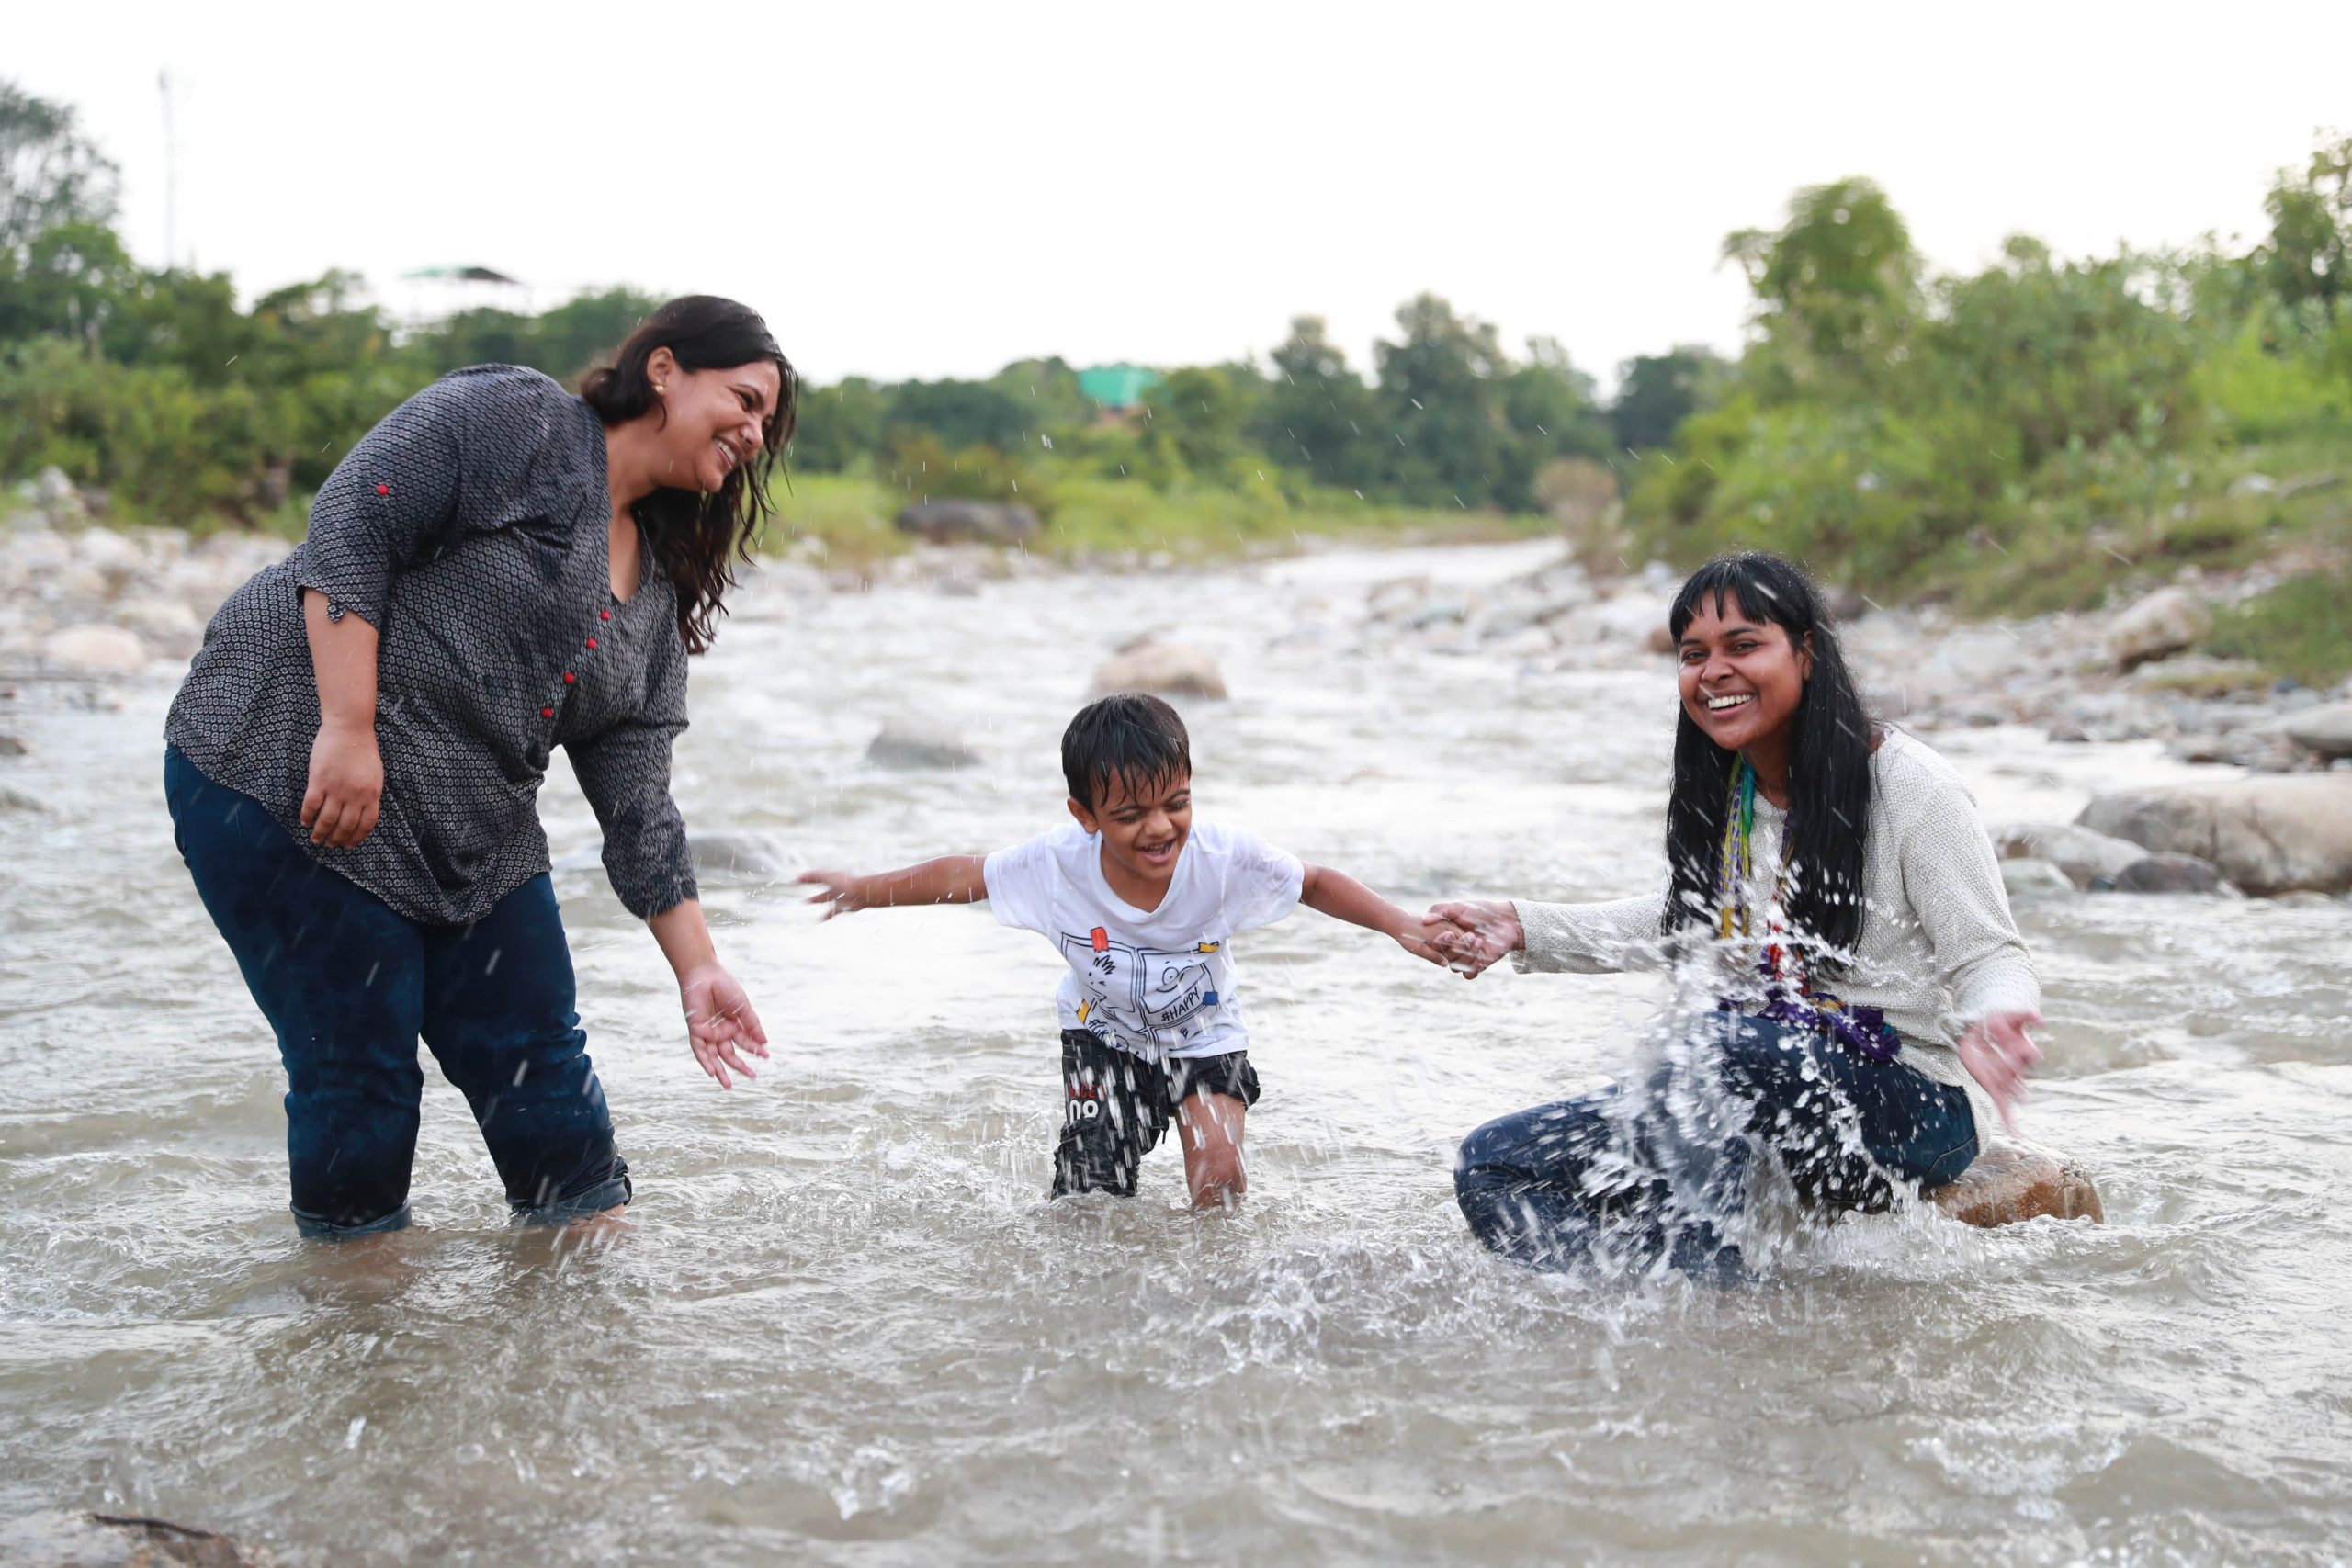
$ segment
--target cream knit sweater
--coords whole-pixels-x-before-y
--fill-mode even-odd
[[[1995,1011],[2039,1010],[2040,985],[2009,910],[1995,852],[1971,796],[1950,764],[1924,743],[1889,728],[1872,757],[1873,790],[1865,863],[1863,931],[1844,974],[1821,983],[1850,1006],[1878,1007],[1903,1038],[1902,1059],[1936,1081],[1969,1089],[1981,1134],[1989,1128],[1989,1107],[1958,1060],[1954,1046],[1964,1029]],[[1710,927],[1691,923],[1669,939],[1661,934],[1665,894],[1596,904],[1514,903],[1525,937],[1513,965],[1522,971],[1596,973],[1668,968],[1678,952],[1704,942],[1721,972],[1718,993],[1743,1001],[1758,991],[1752,942],[1713,942]],[[1762,874],[1778,865],[1785,814],[1758,797],[1750,861]],[[1760,909],[1770,889],[1759,889],[1750,905]]]

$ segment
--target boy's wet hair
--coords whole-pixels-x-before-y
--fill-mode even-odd
[[[1191,773],[1188,732],[1171,705],[1155,696],[1123,692],[1101,698],[1082,707],[1066,728],[1060,748],[1069,795],[1091,813],[1114,783],[1124,783],[1131,795],[1148,785]]]

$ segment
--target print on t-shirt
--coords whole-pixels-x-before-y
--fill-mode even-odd
[[[1184,951],[1165,951],[1116,941],[1099,924],[1083,936],[1062,932],[1058,940],[1083,994],[1076,1012],[1080,1025],[1107,1043],[1118,1043],[1120,1030],[1134,1037],[1165,1034],[1178,1048],[1203,1036],[1207,1022],[1201,1016],[1217,1008],[1222,988],[1221,942],[1204,942]]]
[[[1102,867],[1102,840],[1071,825],[989,854],[983,866],[988,899],[999,922],[1038,932],[1053,943],[1068,966],[1057,993],[1061,1028],[1084,1029],[1106,1043],[1145,1057],[1204,1057],[1249,1049],[1249,1029],[1232,940],[1284,917],[1300,899],[1305,868],[1297,858],[1252,837],[1196,818],[1158,907],[1148,911],[1127,906],[1109,886]]]

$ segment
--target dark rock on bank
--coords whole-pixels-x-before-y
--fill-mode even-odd
[[[997,503],[958,500],[922,502],[901,509],[894,522],[899,532],[934,543],[1018,544],[1038,533],[1041,522],[1031,507],[1017,503]]]

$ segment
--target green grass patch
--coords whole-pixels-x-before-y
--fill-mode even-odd
[[[857,474],[804,474],[792,475],[788,487],[780,481],[771,491],[777,509],[760,544],[765,551],[778,552],[791,540],[812,536],[824,544],[827,558],[853,567],[909,549],[909,543],[891,522],[905,502],[892,486]]]
[[[1060,473],[1036,487],[1043,528],[1029,548],[1057,558],[1162,552],[1185,559],[1215,559],[1287,547],[1306,536],[1398,543],[1487,541],[1536,536],[1557,528],[1549,519],[1454,509],[1409,508],[1367,502],[1346,491],[1310,491],[1295,497],[1271,482],[1232,487],[1186,486],[1164,492],[1137,480]],[[788,491],[777,487],[778,513],[763,545],[775,552],[795,538],[812,536],[824,542],[827,558],[854,566],[910,548],[893,520],[913,496],[884,480],[855,473],[796,475]]]
[[[2246,660],[2313,688],[2326,688],[2352,672],[2352,573],[2342,570],[2301,575],[2219,615],[2205,645],[2208,651],[2219,657]]]

